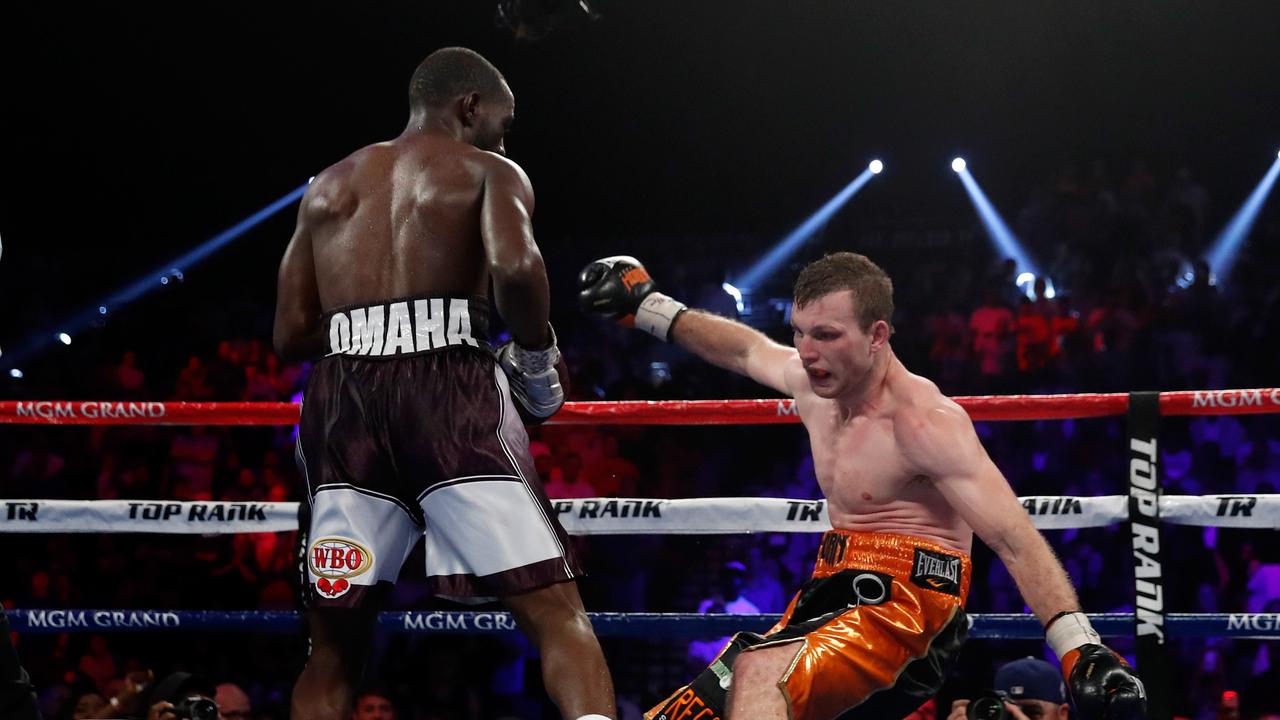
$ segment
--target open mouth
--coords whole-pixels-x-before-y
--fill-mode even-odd
[[[813,380],[824,380],[830,377],[830,373],[824,370],[813,368],[808,368],[807,372]]]

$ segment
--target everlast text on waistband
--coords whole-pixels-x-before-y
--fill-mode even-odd
[[[391,357],[418,354],[454,347],[488,347],[488,301],[475,298],[419,298],[387,301],[382,303],[344,308],[333,311],[324,319],[329,341],[328,355],[344,355],[378,357]]]

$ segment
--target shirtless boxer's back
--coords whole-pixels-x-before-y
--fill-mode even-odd
[[[295,231],[280,268],[274,345],[283,356],[318,355],[304,395],[298,447],[312,509],[307,551],[312,652],[293,694],[293,718],[345,718],[367,654],[375,617],[411,548],[425,535],[428,583],[437,594],[465,600],[502,597],[541,651],[546,688],[566,718],[613,717],[612,684],[573,580],[582,573],[534,470],[520,415],[545,419],[563,402],[554,337],[548,324],[549,295],[545,269],[531,232],[532,189],[521,168],[505,158],[504,136],[514,117],[514,97],[497,69],[469,49],[447,48],[424,59],[410,83],[411,118],[405,132],[393,140],[366,147],[317,175],[303,198]],[[490,288],[514,339],[495,356],[488,343]]]
[[[766,634],[739,633],[709,669],[645,716],[657,720],[673,720],[692,708],[734,719],[902,718],[936,693],[967,632],[963,605],[970,579],[969,549],[975,532],[1000,555],[1031,608],[1048,627],[1047,639],[1063,659],[1063,667],[1083,718],[1138,718],[1144,712],[1141,684],[1088,626],[1068,577],[979,441],[966,413],[926,379],[908,372],[891,350],[892,284],[882,269],[860,254],[836,253],[806,266],[796,281],[792,319],[795,347],[782,346],[746,325],[688,308],[660,292],[636,259],[620,255],[591,263],[580,275],[580,303],[584,310],[609,316],[682,345],[704,359],[791,396],[810,437],[817,478],[825,496],[833,531],[824,534],[811,580],[797,593],[780,622]]]

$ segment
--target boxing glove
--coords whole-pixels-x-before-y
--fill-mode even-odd
[[[1083,720],[1140,720],[1146,716],[1146,701],[1145,688],[1131,666],[1120,656],[1100,643],[1100,638],[1083,613],[1074,612],[1057,614],[1046,628],[1046,639],[1060,657],[1064,676],[1079,718]]]
[[[553,415],[565,403],[565,392],[562,383],[564,364],[556,343],[554,329],[550,330],[551,340],[547,348],[535,350],[522,347],[513,340],[500,347],[498,353],[498,363],[506,375],[519,412],[527,424],[540,423]]]
[[[645,268],[635,258],[628,256],[612,256],[589,263],[580,273],[578,280],[580,309],[585,313],[605,316],[625,326],[641,329],[664,341],[668,341],[671,327],[679,315],[687,309],[685,305],[656,290],[657,286]]]

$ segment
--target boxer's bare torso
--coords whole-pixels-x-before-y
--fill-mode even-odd
[[[507,162],[491,153],[449,138],[414,134],[363,148],[322,172],[313,182],[301,209],[310,226],[319,295],[324,310],[398,297],[437,295],[485,296],[488,289],[485,249],[481,240],[479,204],[491,164]]]
[[[431,296],[487,296],[492,279],[497,306],[517,338],[536,348],[545,344],[547,304],[545,275],[531,235],[532,189],[522,169],[504,157],[503,135],[514,117],[514,100],[508,95],[474,123],[483,141],[459,139],[443,125],[415,116],[404,133],[395,139],[362,148],[319,174],[303,196],[296,229],[280,269],[275,340],[278,350],[290,356],[317,354],[323,347],[319,318],[331,309],[401,298]]]
[[[891,359],[880,399],[863,407],[861,414],[851,416],[834,401],[819,397],[811,390],[798,354],[788,361],[786,380],[809,436],[818,483],[827,499],[830,522],[837,529],[886,532],[919,536],[968,554],[972,543],[972,530],[933,484],[933,479],[913,459],[909,448],[903,446],[916,441],[912,426],[919,415],[933,409],[964,412],[942,395],[931,381],[908,372],[895,357]]]

